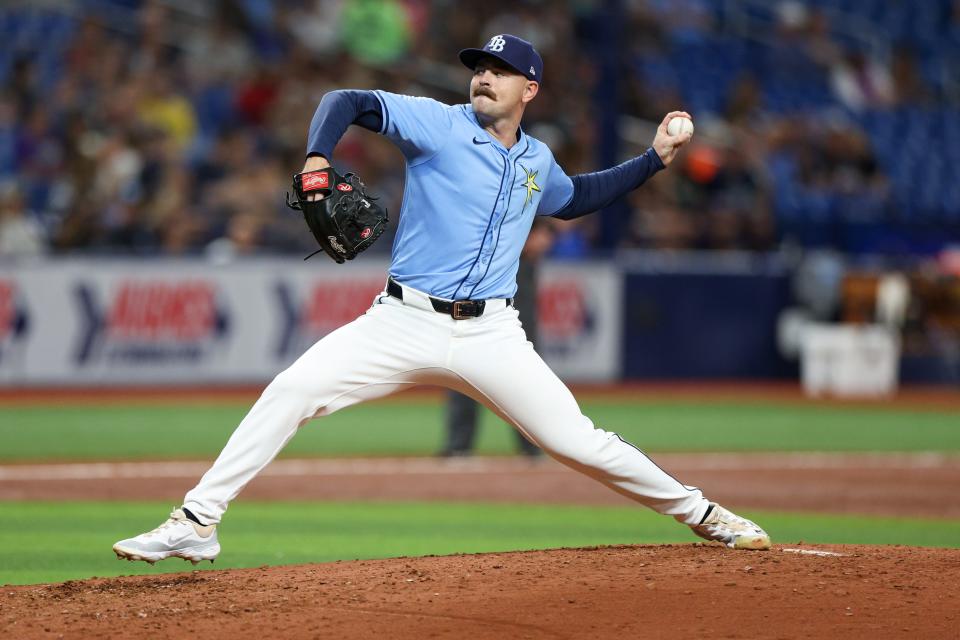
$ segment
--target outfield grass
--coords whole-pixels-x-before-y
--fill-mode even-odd
[[[426,503],[274,503],[238,502],[231,510],[219,532],[224,551],[214,566],[203,562],[201,568],[234,568],[342,560],[619,544],[690,542],[698,540],[685,527],[645,509],[626,507],[596,507]],[[96,502],[16,503],[0,503],[0,584],[27,584],[119,575],[182,572],[194,567],[178,559],[151,565],[116,560],[110,546],[117,540],[157,526],[170,507],[161,503]],[[936,520],[785,514],[754,511],[743,514],[762,523],[777,543],[854,543],[960,547],[960,520]]]
[[[647,451],[960,451],[960,421],[955,412],[863,407],[732,402],[671,402],[588,401],[583,402],[584,411],[598,426],[617,432]],[[248,403],[220,403],[174,406],[169,403],[155,405],[0,407],[0,461],[208,458],[216,455],[248,408]],[[435,401],[365,404],[310,423],[292,441],[282,456],[398,455],[429,455],[439,450],[442,440],[442,405]],[[513,435],[505,424],[486,411],[478,443],[479,453],[504,454],[514,450]]]

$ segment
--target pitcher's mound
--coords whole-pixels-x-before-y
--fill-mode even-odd
[[[397,559],[72,581],[61,584],[4,587],[0,599],[0,629],[10,638],[100,637],[131,638],[382,638],[419,640],[425,638],[736,638],[955,638],[960,624],[960,550],[898,547],[788,545],[765,552],[748,552],[703,545],[630,546]]]

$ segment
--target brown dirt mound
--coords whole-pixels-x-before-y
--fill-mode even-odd
[[[854,546],[802,547],[806,551],[831,551],[841,556],[804,555],[780,546],[769,552],[745,552],[704,545],[630,546],[399,559],[72,581],[63,584],[4,587],[0,596],[0,624],[4,637],[27,639],[64,637],[129,638],[219,637],[376,638],[666,638],[689,637],[748,638],[955,638],[960,613],[960,550]]]

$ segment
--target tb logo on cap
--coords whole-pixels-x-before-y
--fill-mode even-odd
[[[502,52],[506,43],[505,39],[500,35],[496,35],[490,40],[485,48],[490,51],[497,52]]]

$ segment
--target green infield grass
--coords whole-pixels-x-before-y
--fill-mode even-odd
[[[764,402],[714,402],[598,400],[587,398],[582,407],[598,426],[615,432],[647,451],[960,451],[960,422],[955,411],[917,410],[879,406],[874,407]],[[174,402],[150,404],[13,406],[0,407],[0,462],[39,460],[87,460],[209,458],[216,455],[249,407],[247,403],[232,402],[175,404]],[[430,455],[441,447],[443,407],[436,399],[363,404],[308,423],[287,447],[282,456],[355,456]],[[509,428],[485,410],[477,450],[479,454],[506,454],[516,446]]]
[[[220,540],[224,550],[214,566],[204,561],[198,568],[235,568],[343,560],[621,544],[683,543],[699,540],[682,525],[645,509],[624,507],[539,506],[447,503],[274,503],[240,502],[233,506],[221,527]],[[161,503],[99,502],[2,503],[0,509],[0,584],[25,584],[133,574],[154,574],[189,571],[195,567],[177,558],[151,565],[116,560],[110,546],[117,540],[152,528],[163,520],[170,506]],[[775,543],[849,543],[960,547],[960,520],[935,520],[773,513],[748,510],[744,515],[756,519],[769,531]]]

